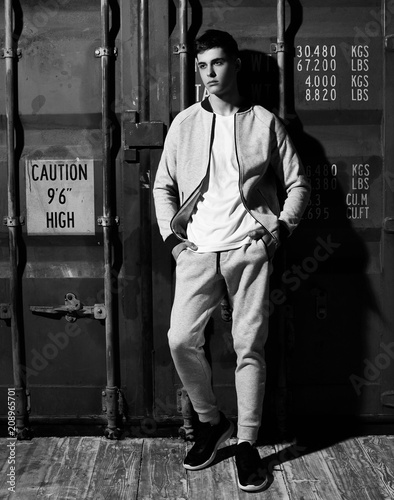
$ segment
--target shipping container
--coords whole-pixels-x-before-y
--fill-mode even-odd
[[[179,111],[207,96],[194,63],[193,39],[208,28],[228,30],[240,44],[242,67],[239,83],[243,93],[279,116],[294,141],[312,185],[311,199],[300,226],[276,256],[267,313],[271,322],[267,353],[268,377],[264,416],[284,433],[296,420],[349,419],[391,424],[394,419],[394,140],[394,0],[269,1],[265,0],[86,1],[66,0],[4,0],[0,20],[0,212],[5,223],[0,227],[0,414],[6,422],[8,393],[15,390],[20,439],[54,425],[52,432],[78,432],[82,424],[94,432],[98,425],[108,438],[124,435],[156,435],[166,426],[182,427],[183,435],[192,436],[190,407],[171,360],[166,338],[174,286],[174,264],[159,235],[152,199],[152,186],[168,126]],[[232,346],[231,325],[219,307],[207,326],[206,347],[213,370],[213,383],[222,410],[232,418],[237,416],[234,382],[235,353]]]

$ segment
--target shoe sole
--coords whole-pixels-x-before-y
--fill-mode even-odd
[[[238,479],[238,484],[239,488],[243,490],[243,491],[252,492],[258,491],[262,489],[267,486],[268,482],[268,478],[267,477],[261,485],[242,485]]]
[[[184,463],[183,465],[185,469],[189,470],[194,471],[200,470],[210,465],[214,460],[216,456],[219,446],[228,439],[230,438],[234,430],[234,426],[232,422],[230,420],[230,426],[228,430],[221,436],[217,442],[213,452],[210,458],[205,462],[204,463],[197,466],[192,466]]]

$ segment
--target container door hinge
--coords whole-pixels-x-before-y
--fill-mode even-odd
[[[16,425],[13,430],[14,437],[15,437],[19,440],[30,440],[33,436],[30,426],[29,427],[28,415],[31,411],[31,397],[30,392],[27,388],[19,387],[15,389],[15,399],[16,421]]]
[[[120,389],[116,387],[107,387],[102,392],[102,410],[106,415],[108,422],[107,426],[104,433],[107,439],[119,439],[121,436],[121,431],[118,426],[121,417],[124,416],[124,412],[123,395]]]
[[[16,396],[16,411],[17,415],[22,415],[24,410],[29,414],[31,411],[31,395],[29,390],[24,388],[15,388]]]
[[[390,234],[394,233],[394,217],[386,217],[383,222],[383,229],[386,233]]]
[[[124,408],[125,404],[124,397],[121,390],[116,387],[111,388],[107,388],[102,391],[102,411],[108,416],[114,417],[116,415],[125,416],[125,410]]]
[[[394,391],[386,391],[381,394],[381,402],[382,406],[385,406],[390,408],[394,408]]]
[[[2,303],[0,305],[0,319],[4,319],[3,320],[7,319],[11,319],[12,315],[11,309],[11,305],[10,304]]]
[[[392,35],[387,35],[385,38],[385,50],[389,52],[394,52],[394,34],[390,34]]]
[[[107,312],[105,304],[96,304],[93,306],[84,306],[74,293],[69,292],[65,296],[65,304],[57,307],[49,306],[30,306],[30,310],[35,314],[50,315],[64,315],[66,320],[69,322],[74,322],[79,318],[81,318],[93,316],[94,319],[102,320],[107,317]]]

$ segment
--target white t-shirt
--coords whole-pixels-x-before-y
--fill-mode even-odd
[[[226,116],[216,114],[215,133],[212,149],[208,182],[205,190],[197,203],[187,227],[187,236],[190,241],[196,244],[198,248],[197,252],[211,252],[235,249],[251,241],[248,232],[262,227],[247,211],[241,200],[239,185],[239,169],[235,153],[234,130],[234,115]]]

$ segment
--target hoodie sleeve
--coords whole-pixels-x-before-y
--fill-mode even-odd
[[[168,131],[165,141],[162,155],[158,167],[153,189],[153,193],[156,215],[161,236],[168,243],[172,242],[171,247],[180,242],[173,233],[170,226],[172,219],[179,209],[179,196],[177,178],[177,141],[178,137],[176,120],[175,119]]]
[[[271,149],[271,162],[276,174],[283,186],[287,195],[281,212],[278,219],[285,224],[290,233],[294,230],[299,223],[306,208],[310,197],[310,185],[299,157],[283,125],[276,116],[274,119],[274,126],[272,130]]]

